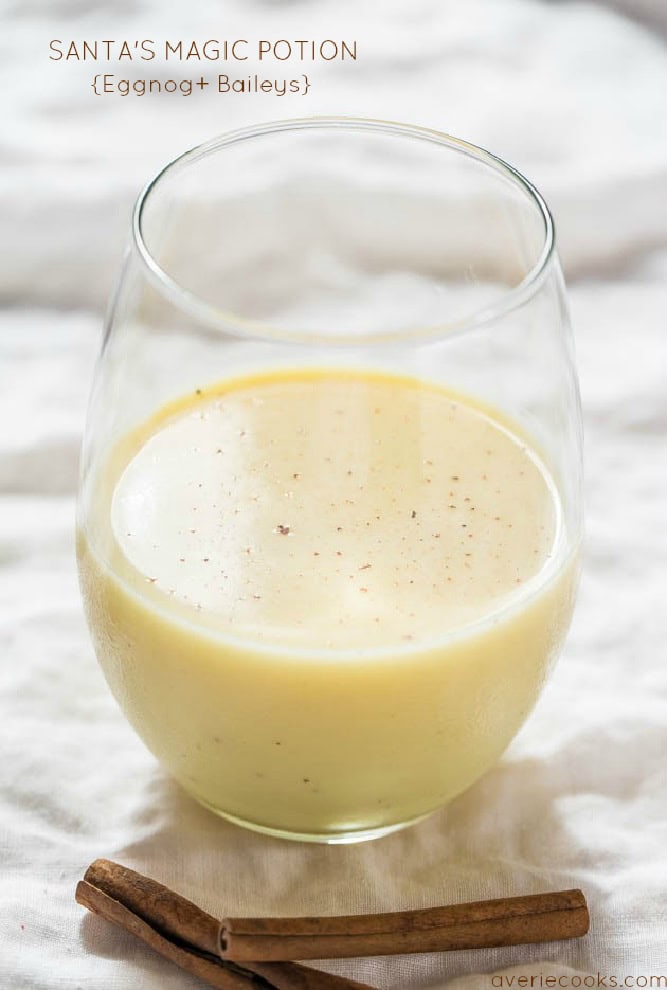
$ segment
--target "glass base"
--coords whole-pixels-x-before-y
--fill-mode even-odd
[[[204,807],[218,816],[233,824],[251,831],[278,838],[300,842],[324,844],[351,844],[374,840],[409,827],[427,818],[432,812],[428,812],[406,821],[379,827],[353,830],[322,832],[300,832],[277,828],[246,820],[222,810],[214,806],[197,796],[195,800]]]

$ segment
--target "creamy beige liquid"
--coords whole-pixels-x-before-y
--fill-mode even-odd
[[[83,586],[100,660],[115,694],[147,744],[189,791],[215,809],[265,827],[310,834],[382,828],[426,813],[469,784],[502,752],[532,706],[570,617],[573,568],[557,565],[560,508],[555,488],[538,456],[497,417],[469,401],[418,381],[359,373],[302,371],[223,383],[167,407],[118,445],[80,545]]]

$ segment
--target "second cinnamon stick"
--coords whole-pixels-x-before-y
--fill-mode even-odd
[[[483,901],[420,910],[371,915],[305,918],[223,919],[220,930],[221,957],[232,960],[256,960],[321,959],[470,949],[559,940],[583,935],[589,930],[589,914],[583,893],[577,889]]]
[[[170,961],[218,990],[317,990],[373,990],[368,985],[287,961],[247,961],[242,965],[219,957],[220,922],[185,898],[159,883],[119,864],[101,859],[91,864],[76,889],[76,900],[89,910],[122,928],[145,943]]]

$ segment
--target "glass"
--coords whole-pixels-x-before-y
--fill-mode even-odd
[[[135,207],[131,242],[107,321],[84,440],[78,519],[78,551],[82,591],[96,653],[111,689],[138,734],[176,780],[201,803],[231,821],[275,835],[330,843],[372,838],[419,820],[468,787],[497,760],[528,715],[561,648],[574,602],[582,528],[580,407],[566,303],[550,214],[537,190],[511,167],[478,147],[434,131],[382,121],[316,118],[266,124],[221,136],[173,161],[145,188]]]

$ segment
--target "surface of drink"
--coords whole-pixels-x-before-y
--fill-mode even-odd
[[[84,597],[99,658],[114,694],[146,744],[189,792],[216,811],[262,828],[305,836],[344,835],[390,829],[431,811],[472,783],[503,751],[531,709],[570,621],[575,565],[565,553],[558,491],[538,453],[501,414],[428,382],[362,371],[304,369],[269,373],[203,388],[165,407],[119,443],[96,481],[96,499],[79,542]]]

